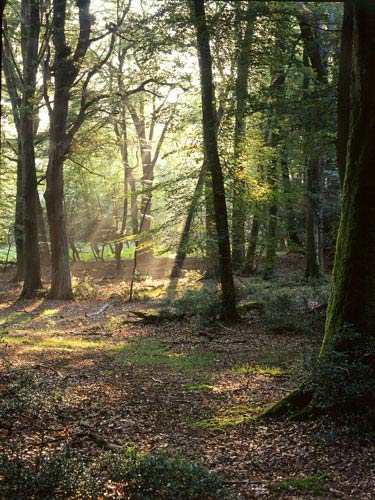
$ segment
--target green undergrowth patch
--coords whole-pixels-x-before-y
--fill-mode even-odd
[[[215,388],[211,385],[195,383],[185,383],[181,385],[185,390],[196,391],[211,391]]]
[[[24,336],[11,336],[8,335],[1,337],[1,340],[7,343],[12,344],[23,345],[30,349],[37,349],[50,348],[60,350],[83,349],[89,349],[102,348],[106,346],[105,341],[90,341],[79,339],[54,337],[44,338],[35,338]]]
[[[282,367],[278,366],[259,365],[255,364],[247,363],[247,364],[240,366],[235,367],[230,370],[234,373],[243,375],[254,374],[265,375],[278,376],[284,374],[285,372]]]
[[[172,369],[180,371],[195,371],[206,370],[210,366],[213,354],[194,352],[188,354],[175,352],[170,347],[167,342],[152,338],[139,338],[115,347],[113,351],[117,357],[118,361],[124,363],[133,363],[143,365],[164,365]]]
[[[322,475],[320,476],[311,476],[303,478],[288,478],[282,481],[271,483],[266,487],[272,492],[293,491],[308,495],[317,496],[326,494],[329,490],[329,488],[326,482],[329,477],[328,475]]]
[[[259,414],[262,409],[257,407],[236,406],[238,407],[233,407],[222,412],[220,416],[194,422],[194,427],[215,431],[221,431],[231,427],[233,427],[247,423],[247,422],[255,420],[257,415]]]

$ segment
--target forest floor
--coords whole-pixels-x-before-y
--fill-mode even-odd
[[[350,433],[346,427],[336,428],[327,419],[308,422],[274,421],[258,421],[254,419],[259,411],[285,395],[298,384],[301,376],[301,361],[307,354],[316,352],[321,341],[321,331],[313,334],[298,330],[270,328],[271,320],[265,325],[262,311],[254,310],[242,323],[224,324],[219,321],[203,322],[193,317],[173,320],[159,318],[155,311],[168,283],[161,268],[156,279],[143,277],[136,283],[136,300],[127,301],[128,280],[116,275],[113,263],[73,266],[73,273],[81,277],[78,285],[82,298],[73,302],[54,301],[43,298],[16,302],[20,289],[11,279],[15,269],[0,270],[0,304],[1,370],[32,371],[36,380],[35,414],[9,420],[0,415],[0,445],[8,450],[18,447],[25,456],[48,450],[54,451],[68,445],[88,457],[97,455],[101,446],[134,444],[142,450],[179,453],[203,464],[223,477],[229,489],[240,493],[244,499],[336,499],[375,499],[375,442]],[[255,279],[238,279],[238,285],[253,291],[259,286],[284,289],[292,285],[287,273],[300,273],[302,266],[301,259],[295,256],[294,261],[282,260],[279,271],[285,280],[261,286]],[[203,290],[212,284],[201,280],[198,271],[190,270],[179,282],[180,292],[191,285]],[[290,478],[303,480],[277,484]],[[194,260],[191,267],[198,267]]]

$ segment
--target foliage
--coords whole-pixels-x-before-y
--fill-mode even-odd
[[[88,274],[84,274],[84,276],[76,278],[73,278],[73,291],[74,295],[77,300],[89,300],[96,299],[100,288],[96,283],[94,279],[89,276]]]
[[[323,412],[339,417],[343,414],[352,415],[361,415],[365,418],[371,416],[368,421],[374,421],[375,395],[375,343],[373,339],[365,338],[349,326],[345,326],[336,336],[333,347],[323,356],[307,365],[307,383],[314,391],[314,406]]]
[[[175,298],[168,297],[162,301],[162,308],[177,317],[184,318],[194,318],[198,323],[205,324],[217,319],[220,315],[221,305],[220,298],[217,292],[203,287],[198,289],[189,289],[179,297]]]
[[[219,478],[199,464],[188,461],[178,456],[170,457],[160,454],[154,456],[142,453],[132,447],[122,453],[104,453],[91,463],[87,463],[75,453],[69,450],[53,454],[40,455],[33,459],[24,459],[17,455],[12,457],[4,455],[0,456],[0,495],[8,500],[25,500],[29,498],[36,500],[57,500],[82,498],[96,500],[102,498],[132,500],[222,500],[228,497]]]
[[[248,299],[255,300],[264,305],[264,312],[262,318],[267,330],[274,333],[301,333],[312,334],[321,333],[324,327],[325,313],[325,306],[328,296],[328,283],[323,280],[305,281],[292,275],[272,281],[270,286],[259,280],[255,280],[241,293],[245,293]]]
[[[170,457],[160,454],[154,456],[141,453],[134,449],[130,449],[121,455],[112,453],[103,455],[99,462],[100,468],[105,468],[109,478],[113,481],[124,485],[125,498],[130,500],[223,500],[227,497],[220,479],[199,464],[188,461],[178,456]]]

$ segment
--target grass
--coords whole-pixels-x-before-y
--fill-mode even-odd
[[[207,419],[194,422],[194,427],[215,431],[222,431],[229,428],[244,424],[255,419],[257,415],[261,410],[260,408],[254,408],[242,406],[238,406],[224,411],[222,416],[214,417]]]
[[[125,363],[128,362],[143,365],[164,365],[174,370],[183,371],[194,371],[205,370],[209,364],[212,355],[204,353],[198,353],[184,354],[176,352],[170,349],[168,343],[152,338],[140,338],[121,345],[114,348],[114,351],[118,358],[119,362]]]
[[[326,474],[321,476],[311,476],[303,478],[288,478],[282,481],[271,483],[266,487],[273,492],[279,492],[287,490],[295,490],[303,494],[315,496],[319,496],[324,494],[329,491],[328,485],[326,484],[326,480],[330,478]]]
[[[0,328],[6,326],[10,325],[15,326],[25,326],[29,324],[29,323],[33,321],[33,317],[30,313],[17,311],[12,311],[10,312],[1,314],[2,318],[0,320]]]
[[[58,350],[85,349],[101,348],[106,346],[105,341],[87,341],[80,339],[74,339],[50,337],[51,338],[39,339],[32,338],[25,336],[8,336],[2,336],[0,340],[10,344],[24,344],[31,349],[37,349],[50,348]]]

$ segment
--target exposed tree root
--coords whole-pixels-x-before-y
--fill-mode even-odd
[[[313,404],[313,390],[307,389],[303,386],[300,386],[285,397],[262,412],[258,417],[259,419],[268,418],[273,418],[286,417],[295,420],[301,420],[311,418],[318,415],[317,409]]]

